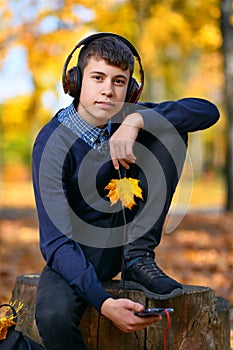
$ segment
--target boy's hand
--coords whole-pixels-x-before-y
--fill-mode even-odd
[[[106,299],[102,305],[101,310],[102,315],[103,315],[109,319],[122,331],[126,333],[130,333],[144,328],[162,319],[162,316],[148,317],[142,318],[134,315],[134,311],[140,312],[144,310],[144,306],[129,299],[122,298],[118,299],[108,298],[110,299]]]
[[[125,169],[129,169],[129,164],[135,163],[136,158],[133,152],[133,146],[136,139],[139,131],[144,125],[143,119],[140,113],[132,113],[126,117],[120,126],[112,136],[110,139],[110,153],[114,167],[117,171],[119,168],[119,162]]]

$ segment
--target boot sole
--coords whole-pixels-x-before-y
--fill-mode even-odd
[[[154,293],[149,290],[145,287],[139,283],[133,281],[129,281],[121,280],[120,283],[121,288],[131,290],[138,290],[143,291],[148,298],[150,298],[158,300],[164,300],[180,296],[184,295],[184,290],[180,288],[175,289],[171,292],[168,294],[160,294]]]

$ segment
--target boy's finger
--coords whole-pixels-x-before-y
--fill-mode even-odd
[[[119,163],[117,159],[112,159],[112,161],[113,165],[116,170],[119,170]]]

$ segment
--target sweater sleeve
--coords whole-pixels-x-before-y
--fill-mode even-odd
[[[93,305],[99,312],[103,301],[112,296],[106,292],[98,278],[93,266],[86,258],[79,244],[70,238],[72,229],[72,225],[69,212],[69,206],[64,194],[64,183],[61,183],[61,171],[63,165],[61,161],[64,156],[58,153],[63,152],[62,147],[55,142],[50,142],[49,146],[45,145],[40,142],[36,142],[33,150],[32,161],[33,183],[38,215],[40,232],[40,245],[42,253],[48,265],[62,275],[70,285],[76,290],[79,295]]]
[[[168,101],[157,104],[151,103],[142,103],[138,104],[137,112],[140,112],[143,117],[144,121],[145,129],[152,132],[154,128],[158,127],[158,125],[163,118],[176,128],[179,133],[184,133],[191,132],[208,128],[217,122],[220,116],[219,112],[216,106],[212,103],[204,99],[196,98],[185,98],[175,101]],[[156,118],[156,115],[161,117],[159,122]]]

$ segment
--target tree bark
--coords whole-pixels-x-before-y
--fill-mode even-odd
[[[224,63],[225,89],[225,99],[226,111],[228,119],[227,134],[227,146],[226,169],[226,186],[227,190],[226,207],[227,211],[233,212],[233,23],[232,19],[233,11],[233,5],[232,0],[221,0],[221,26],[223,45],[222,43],[222,48]]]
[[[207,287],[193,286],[184,285],[184,296],[166,300],[167,301],[158,301],[151,299],[147,299],[143,293],[135,290],[127,290],[124,292],[120,287],[118,281],[109,281],[103,285],[113,296],[117,298],[125,296],[139,302],[148,307],[171,307],[175,310],[171,317],[171,324],[167,338],[167,349],[172,350],[230,350],[230,318],[229,314],[230,304],[227,300],[215,296],[214,291]],[[134,333],[128,334],[123,333],[108,320],[102,316],[99,317],[98,313],[93,307],[89,306],[85,313],[81,323],[81,331],[88,350],[92,350],[97,348],[97,336],[99,331],[99,341],[98,348],[102,350],[133,350],[137,349],[137,341]],[[24,320],[18,324],[17,329],[21,331],[39,343],[41,342],[36,326],[34,316],[36,292],[39,275],[24,275],[17,278],[12,295],[12,300],[20,301],[24,303]],[[167,324],[165,316],[162,321],[154,324],[146,329],[137,332],[141,350],[156,350],[163,349],[163,337]]]

